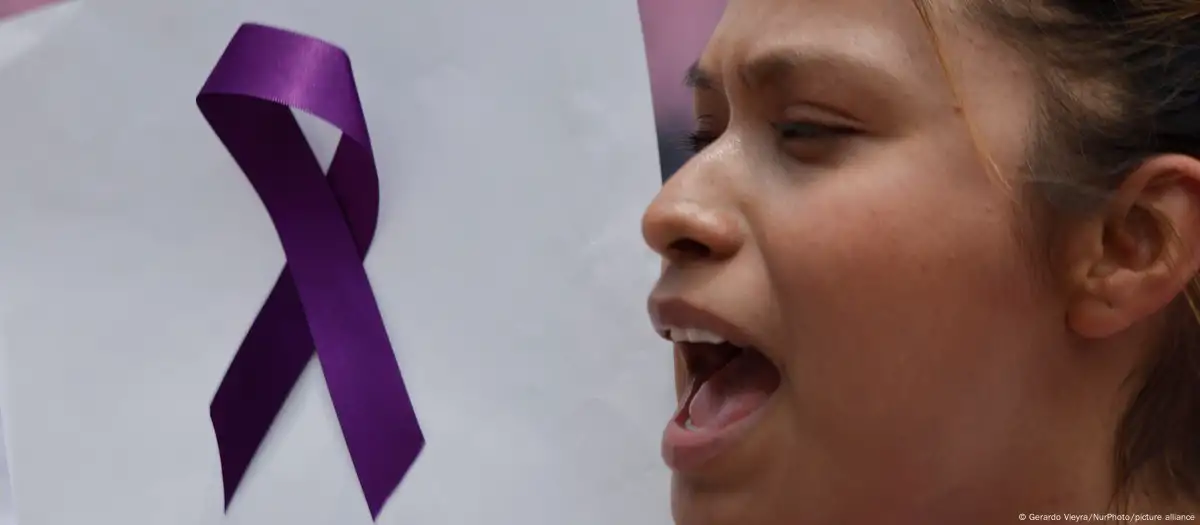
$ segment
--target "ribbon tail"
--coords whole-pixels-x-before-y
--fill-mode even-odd
[[[356,349],[354,359],[346,355],[341,345],[318,345],[317,351],[347,447],[372,517],[377,518],[384,505],[413,464],[424,446],[424,438],[366,273],[360,264],[351,269],[357,276],[342,283],[348,296],[358,296],[359,300],[343,303],[344,307],[353,304],[355,324],[353,345]],[[379,209],[379,189],[369,145],[347,134],[343,136],[331,163],[327,180],[331,191],[338,203],[361,260],[365,255],[373,237]]]
[[[221,463],[226,510],[229,505],[253,458],[296,382],[313,355],[314,342],[306,327],[306,319],[289,269],[285,267],[237,352],[210,405],[210,416],[213,423]]]
[[[318,352],[343,435],[371,515],[376,518],[389,498],[419,456],[425,441],[398,367],[390,351],[378,347],[378,353],[360,350],[353,361],[348,361],[336,352]]]

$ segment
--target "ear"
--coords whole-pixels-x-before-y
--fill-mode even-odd
[[[1067,324],[1080,336],[1091,339],[1105,338],[1121,332],[1159,312],[1183,292],[1200,267],[1200,160],[1184,155],[1171,154],[1152,157],[1131,173],[1117,190],[1104,215],[1073,230],[1069,235],[1066,243],[1069,278],[1073,292],[1067,310]]]

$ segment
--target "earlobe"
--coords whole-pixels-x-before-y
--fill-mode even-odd
[[[1160,260],[1152,266],[1137,270],[1126,267],[1090,275],[1087,289],[1078,295],[1068,309],[1068,321],[1073,331],[1084,338],[1095,339],[1110,337],[1127,329],[1142,320],[1148,318],[1165,307],[1183,290],[1186,280],[1180,283],[1164,261]]]
[[[1071,330],[1083,338],[1096,339],[1110,337],[1154,316],[1184,292],[1200,266],[1200,160],[1182,155],[1163,155],[1149,160],[1128,176],[1117,192],[1105,217],[1089,226],[1079,228],[1068,243],[1074,293],[1067,308],[1067,322]]]
[[[1067,321],[1071,329],[1078,335],[1087,339],[1100,339],[1112,335],[1124,327],[1128,325],[1114,305],[1097,296],[1085,296],[1079,298],[1068,310]]]

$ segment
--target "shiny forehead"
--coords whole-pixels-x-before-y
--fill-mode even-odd
[[[927,26],[913,0],[730,0],[724,15],[703,55],[689,71],[684,82],[696,89],[710,89],[735,80],[751,86],[777,79],[799,69],[814,71],[842,70],[875,77],[882,81],[918,81],[933,75],[941,76]]]

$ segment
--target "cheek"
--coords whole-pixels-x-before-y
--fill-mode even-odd
[[[805,432],[822,434],[815,439],[848,455],[874,461],[923,461],[904,446],[946,453],[948,449],[930,441],[981,440],[961,433],[990,432],[986,427],[1018,412],[1016,398],[1024,368],[1037,361],[1031,349],[1044,314],[1014,235],[1016,214],[1003,190],[985,180],[980,184],[959,184],[948,177],[940,181],[929,169],[896,174],[892,177],[841,175],[774,197],[760,221],[759,240],[778,317],[778,347],[784,350],[792,407]],[[859,448],[874,450],[865,456]]]

